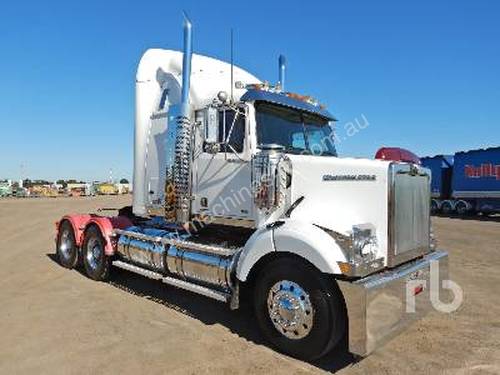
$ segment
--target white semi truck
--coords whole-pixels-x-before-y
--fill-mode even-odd
[[[239,308],[241,299],[253,305],[257,322],[265,337],[277,350],[310,361],[330,353],[344,337],[352,353],[365,356],[430,309],[430,264],[438,264],[440,282],[447,277],[447,254],[433,248],[430,227],[430,173],[415,160],[378,160],[338,157],[332,132],[333,116],[311,98],[285,91],[285,60],[280,58],[279,83],[274,86],[231,64],[192,53],[191,23],[186,19],[184,29],[184,52],[151,49],[144,54],[137,69],[133,207],[121,209],[118,216],[110,217],[88,214],[64,216],[57,224],[56,251],[60,264],[71,269],[82,263],[89,278],[105,281],[112,267],[118,267],[228,304],[232,310]],[[409,295],[414,311],[407,309]]]

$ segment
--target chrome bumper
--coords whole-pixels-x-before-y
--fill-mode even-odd
[[[349,324],[349,352],[362,356],[366,356],[402,331],[412,322],[423,317],[433,308],[430,298],[430,281],[431,275],[430,268],[431,262],[437,262],[439,273],[439,295],[445,298],[445,292],[442,288],[442,280],[448,279],[448,254],[443,251],[435,251],[417,260],[399,266],[393,269],[378,273],[352,282],[346,281],[337,281],[346,301]],[[415,312],[406,312],[411,310],[411,302],[414,301]]]

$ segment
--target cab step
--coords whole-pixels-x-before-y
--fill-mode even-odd
[[[178,288],[187,290],[221,302],[231,302],[231,294],[216,290],[186,281],[167,276],[123,261],[117,260],[112,262],[113,266],[147,277],[154,280],[159,280],[166,284],[171,285]]]

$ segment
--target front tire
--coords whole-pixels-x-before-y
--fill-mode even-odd
[[[57,258],[60,264],[64,267],[70,269],[76,267],[78,260],[78,248],[76,244],[75,236],[73,228],[69,221],[65,220],[59,226],[56,251]]]
[[[307,263],[291,258],[284,258],[273,261],[265,266],[258,276],[254,292],[254,302],[255,312],[259,326],[267,340],[280,351],[291,356],[305,360],[314,360],[324,355],[336,345],[346,333],[345,312],[341,293],[336,283],[325,278],[322,273]]]
[[[110,265],[111,262],[109,257],[105,253],[105,241],[99,229],[94,226],[92,226],[86,231],[82,247],[83,264],[87,275],[92,279],[98,281],[103,281],[107,279],[109,275]]]

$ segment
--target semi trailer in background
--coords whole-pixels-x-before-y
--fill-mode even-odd
[[[430,228],[430,172],[413,159],[410,152],[386,150],[378,160],[337,156],[332,127],[335,118],[312,97],[285,91],[285,58],[279,58],[279,84],[270,85],[243,69],[216,59],[192,53],[192,25],[186,18],[184,29],[184,52],[155,49],[147,50],[138,65],[136,87],[133,205],[120,210],[118,216],[109,217],[92,214],[66,215],[57,223],[56,252],[60,263],[67,268],[77,267],[80,261],[87,275],[94,280],[105,280],[115,266],[225,303],[232,309],[238,309],[241,301],[253,306],[257,324],[263,335],[276,349],[296,357],[311,360],[343,348],[338,343],[348,342],[349,350],[357,355],[367,355],[431,309],[431,266],[433,270],[433,296],[437,295],[447,276],[447,253],[434,248]]]
[[[500,147],[493,147],[489,148],[458,152],[453,155],[439,155],[421,158],[422,164],[432,171],[431,194],[431,209],[434,214],[440,212],[447,215],[455,213],[461,215],[480,213],[486,214],[500,212]]]

